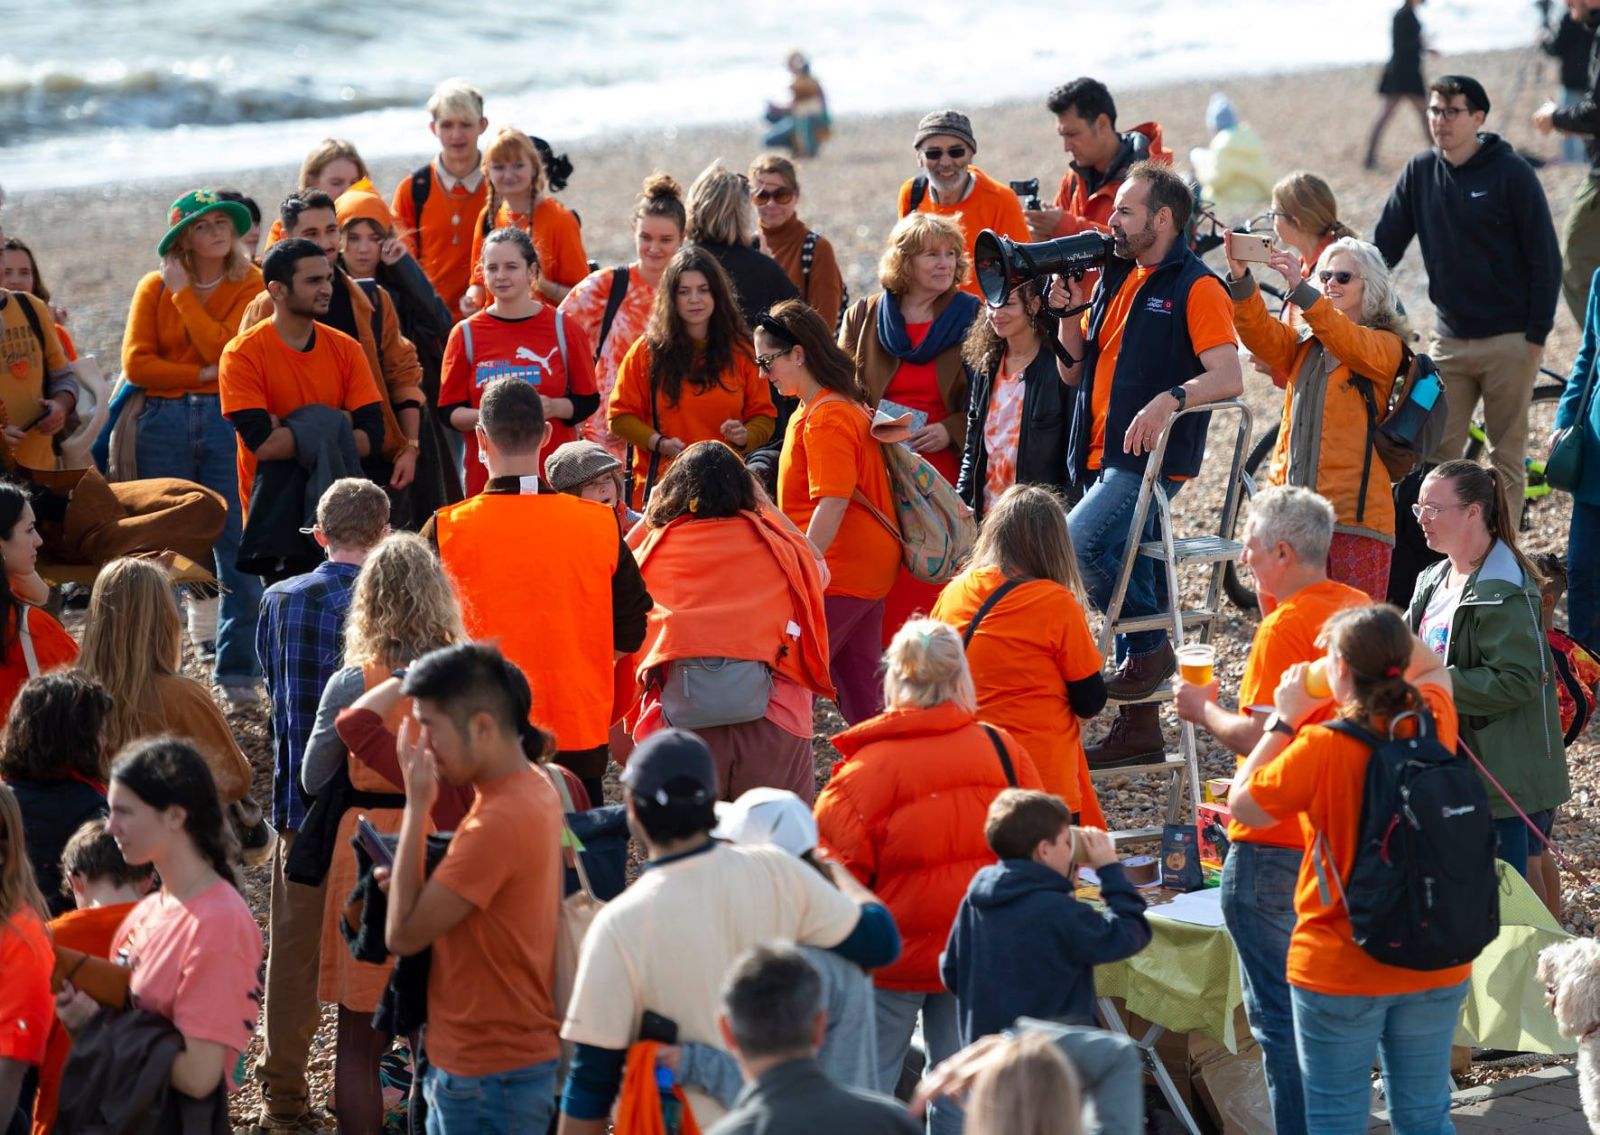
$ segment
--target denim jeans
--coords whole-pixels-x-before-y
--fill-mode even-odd
[[[1600,652],[1600,506],[1587,504],[1573,497],[1567,554],[1568,582],[1568,631],[1574,639],[1592,652]]]
[[[472,1077],[454,1075],[434,1066],[428,1066],[422,1086],[427,1110],[426,1135],[545,1135],[555,1113],[557,1061],[553,1060],[501,1073]]]
[[[1375,1050],[1382,1071],[1392,1128],[1399,1135],[1444,1135],[1455,1130],[1449,1118],[1451,1083],[1449,1072],[1451,1043],[1468,982],[1415,993],[1380,996],[1335,996],[1293,987],[1294,1022],[1306,1102],[1308,1130],[1315,1135],[1363,1135],[1369,1127],[1370,1075]]]
[[[1290,939],[1295,923],[1294,894],[1304,853],[1298,850],[1248,842],[1233,842],[1223,869],[1220,897],[1223,915],[1241,964],[1243,998],[1254,1038],[1260,1044],[1277,1135],[1304,1135],[1307,1128],[1290,990],[1285,976]]]
[[[1560,147],[1561,161],[1566,164],[1579,165],[1588,162],[1584,137],[1580,135],[1562,134]],[[1560,106],[1565,109],[1581,101],[1588,96],[1588,90],[1576,90],[1563,87],[1560,96]]]
[[[960,1050],[956,997],[949,993],[925,993],[875,988],[878,1069],[878,1090],[887,1095],[893,1094],[920,1015],[923,1038],[929,1069]],[[960,1135],[963,1125],[960,1111],[936,1102],[929,1109],[928,1130],[934,1135]]]
[[[1127,537],[1143,476],[1141,472],[1117,468],[1105,468],[1068,515],[1068,526],[1083,582],[1091,601],[1103,614],[1109,604],[1127,552]],[[1149,616],[1167,609],[1166,578],[1154,559],[1136,556],[1120,614],[1126,617]],[[1167,631],[1157,629],[1116,636],[1116,660],[1120,663],[1127,653],[1145,654],[1160,648],[1167,639]],[[1152,497],[1141,539],[1159,539],[1159,513]],[[1165,477],[1157,482],[1170,500],[1183,483]]]
[[[249,684],[261,673],[255,651],[255,634],[262,589],[259,577],[238,571],[236,564],[243,523],[238,491],[237,436],[232,426],[222,417],[218,395],[192,393],[170,398],[148,397],[136,425],[138,469],[140,478],[171,477],[198,483],[221,494],[228,506],[226,523],[213,548],[222,592],[218,623],[214,675],[219,685]]]

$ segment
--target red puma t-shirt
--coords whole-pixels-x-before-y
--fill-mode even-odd
[[[565,359],[560,349],[554,306],[544,303],[535,315],[519,320],[507,320],[484,310],[457,324],[451,331],[444,356],[439,403],[443,414],[458,406],[480,407],[482,387],[499,377],[512,376],[532,384],[549,398],[589,395],[598,398],[591,348],[586,333],[575,320],[563,319],[566,342]],[[481,493],[488,475],[479,459],[476,443],[470,438],[466,447],[467,495]],[[573,423],[552,419],[552,433],[540,455],[548,454],[554,447],[578,437]]]

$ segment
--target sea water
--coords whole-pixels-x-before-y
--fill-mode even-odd
[[[11,190],[87,185],[298,163],[312,142],[327,135],[348,138],[370,159],[426,151],[422,105],[436,81],[459,74],[484,91],[492,123],[512,122],[561,146],[608,132],[659,131],[707,123],[757,122],[767,100],[785,97],[784,57],[793,48],[808,53],[835,115],[983,104],[1041,94],[1076,74],[1093,74],[1115,89],[1164,80],[1380,61],[1387,56],[1394,0],[805,0],[783,4],[735,0],[470,0],[240,0],[188,7],[140,0],[0,0],[0,184]],[[1432,0],[1420,10],[1430,45],[1448,53],[1531,45],[1540,23],[1535,0]]]

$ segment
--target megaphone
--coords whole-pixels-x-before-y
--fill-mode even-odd
[[[1037,243],[1020,244],[985,228],[976,239],[974,249],[974,265],[980,289],[990,305],[1001,306],[1013,289],[1027,280],[1047,275],[1081,276],[1086,272],[1103,265],[1112,253],[1112,237],[1093,230]]]

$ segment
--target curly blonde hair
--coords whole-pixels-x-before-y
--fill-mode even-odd
[[[911,286],[911,260],[924,252],[946,246],[955,248],[957,255],[955,271],[950,291],[956,291],[966,279],[971,264],[963,231],[955,220],[938,214],[914,212],[901,219],[890,232],[887,246],[879,262],[879,281],[885,290],[897,296],[905,294]]]
[[[458,603],[436,554],[424,539],[411,533],[396,533],[386,537],[368,557],[357,578],[345,629],[345,666],[359,667],[374,663],[386,667],[402,666],[436,649],[466,640]]]

